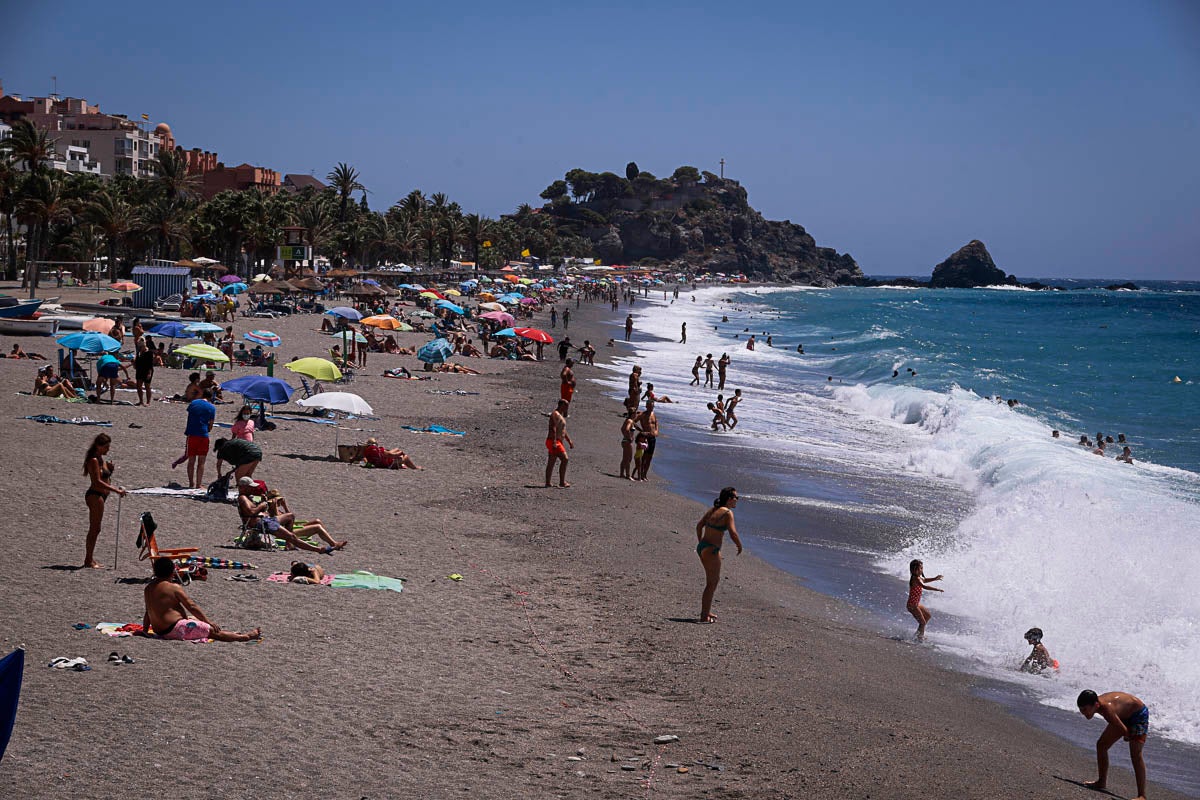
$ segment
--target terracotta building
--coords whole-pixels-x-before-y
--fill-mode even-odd
[[[216,168],[204,173],[201,191],[206,200],[223,191],[234,190],[240,191],[258,189],[268,194],[276,194],[280,189],[280,176],[276,171],[243,163],[235,167],[226,167],[219,161]]]

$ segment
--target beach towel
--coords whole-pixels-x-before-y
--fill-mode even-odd
[[[13,730],[18,706],[24,666],[24,650],[18,649],[0,660],[0,759],[2,759]]]
[[[278,415],[270,413],[269,418],[290,421],[310,422],[311,423],[326,425],[338,425],[337,421],[332,419],[306,416]]]
[[[64,399],[69,403],[85,403],[89,402],[85,396],[79,396],[74,396],[55,398],[47,398],[50,399]],[[19,391],[15,394],[26,396],[35,396],[32,392],[24,391]],[[39,395],[44,397],[46,395]]]
[[[466,396],[473,396],[478,395],[481,393],[462,390],[426,390],[426,393],[441,395]]]
[[[119,638],[130,637],[144,632],[142,625],[135,623],[101,622],[95,625],[96,631],[113,638]]]
[[[112,423],[109,421],[99,421],[93,420],[87,417],[80,417],[69,419],[60,418],[56,416],[44,414],[27,416],[23,419],[32,420],[44,424],[62,424],[111,427]]]
[[[145,487],[137,489],[128,490],[128,494],[156,495],[160,496],[185,497],[200,499],[204,498],[206,494],[206,490],[199,488],[194,489],[190,488],[162,487]]]
[[[443,435],[465,436],[465,432],[457,431],[438,425],[430,425],[424,428],[418,428],[413,426],[405,425],[403,429],[415,432],[428,433]]]
[[[290,573],[286,572],[278,572],[270,575],[267,579],[269,581],[281,583],[290,583]],[[328,585],[333,584],[334,576],[329,575],[325,575],[320,582],[321,585]]]
[[[354,588],[387,590],[401,592],[403,588],[403,583],[401,579],[379,576],[367,571],[359,570],[352,573],[334,575],[331,585],[337,588]]]
[[[258,567],[247,562],[211,557],[201,557],[192,556],[179,560],[186,565],[204,567],[214,569],[249,570],[256,570]]]

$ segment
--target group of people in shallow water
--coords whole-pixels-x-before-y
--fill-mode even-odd
[[[1078,710],[1089,720],[1098,714],[1108,723],[1096,744],[1098,779],[1084,785],[1097,790],[1106,790],[1109,763],[1108,751],[1119,739],[1128,742],[1138,793],[1136,800],[1145,800],[1146,788],[1146,771],[1142,753],[1148,732],[1149,710],[1145,703],[1131,694],[1123,692],[1109,692],[1098,695],[1094,690],[1083,690],[1077,700]],[[925,641],[926,627],[932,615],[921,601],[924,590],[939,592],[945,591],[932,585],[944,579],[941,574],[928,579],[924,574],[924,566],[921,560],[915,559],[910,562],[909,588],[906,609],[919,624],[914,638],[919,642]],[[1059,662],[1051,656],[1043,640],[1044,634],[1041,628],[1035,627],[1026,631],[1023,637],[1032,650],[1019,666],[1020,671],[1032,674],[1053,673],[1059,671]]]

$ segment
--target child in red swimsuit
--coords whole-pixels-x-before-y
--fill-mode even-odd
[[[921,604],[922,592],[927,588],[932,591],[940,592],[945,591],[929,585],[944,578],[940,574],[932,578],[925,578],[923,571],[923,562],[914,558],[910,563],[910,575],[908,601],[905,608],[918,622],[918,628],[915,635],[915,641],[921,642],[925,641],[925,630],[931,615],[927,608]]]

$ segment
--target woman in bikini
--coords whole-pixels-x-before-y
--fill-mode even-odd
[[[923,562],[915,559],[910,562],[910,570],[909,593],[906,608],[909,612],[918,622],[918,628],[915,635],[915,640],[919,642],[925,641],[925,630],[931,615],[927,608],[920,603],[924,589],[939,592],[945,591],[929,585],[944,578],[940,574],[932,578],[926,578],[923,574]]]
[[[727,487],[722,489],[714,504],[697,523],[696,530],[698,541],[696,549],[706,573],[706,584],[702,596],[700,623],[714,623],[717,618],[711,611],[712,601],[719,582],[722,562],[720,554],[724,536],[727,532],[737,547],[738,556],[744,551],[736,529],[733,511],[737,504],[738,496],[735,487]]]
[[[101,433],[95,437],[86,454],[83,473],[90,478],[90,485],[85,494],[85,501],[89,511],[89,529],[87,534],[84,567],[98,569],[102,566],[95,561],[94,554],[95,547],[100,531],[107,497],[114,491],[123,497],[126,493],[125,489],[109,483],[114,467],[113,463],[105,459],[111,444],[111,436]]]
[[[634,419],[636,415],[634,412],[627,412],[622,422],[621,431],[622,458],[619,477],[634,480],[631,470],[634,454],[634,442],[635,432]]]

